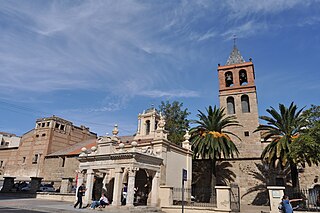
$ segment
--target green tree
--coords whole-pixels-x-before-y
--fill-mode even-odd
[[[301,164],[304,168],[306,164],[310,166],[313,164],[318,165],[320,161],[320,151],[319,153],[320,147],[320,106],[312,105],[310,109],[306,110],[302,113],[306,120],[307,124],[307,128],[304,128],[301,134],[291,146],[290,156],[295,162]]]
[[[235,116],[226,116],[223,109],[210,106],[206,109],[206,113],[204,113],[199,110],[197,115],[198,119],[191,122],[197,125],[190,130],[191,136],[190,141],[192,142],[192,146],[194,154],[194,158],[199,159],[210,159],[212,166],[212,177],[211,185],[214,186],[216,178],[216,162],[218,159],[229,158],[233,158],[234,156],[240,154],[236,146],[229,136],[230,135],[234,136],[240,140],[238,136],[231,132],[226,130],[227,127],[236,126],[240,126]]]
[[[311,105],[311,108],[308,109],[303,112],[303,116],[305,116],[308,123],[308,129],[313,129],[311,128],[316,127],[320,125],[320,106],[315,105]]]
[[[271,116],[260,116],[260,120],[261,119],[267,122],[267,124],[260,124],[255,131],[262,131],[264,134],[264,139],[266,140],[271,139],[271,143],[267,145],[263,151],[261,156],[270,166],[276,168],[279,164],[283,170],[283,168],[288,165],[290,166],[291,178],[293,187],[298,187],[298,178],[297,161],[290,154],[291,148],[291,144],[298,138],[300,134],[306,127],[306,117],[302,115],[302,109],[298,110],[297,106],[292,102],[288,108],[283,105],[284,104],[279,104],[279,112],[272,107],[266,110]]]
[[[190,113],[187,108],[183,110],[183,103],[177,102],[179,101],[174,101],[171,103],[168,101],[164,102],[162,101],[159,107],[159,111],[164,115],[166,123],[165,125],[165,129],[168,130],[169,134],[168,136],[168,140],[176,144],[182,144],[180,143],[184,141],[183,135],[184,137],[185,131],[189,129],[189,121],[187,118]]]

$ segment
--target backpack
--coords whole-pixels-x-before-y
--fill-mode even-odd
[[[284,210],[283,203],[281,201],[278,206],[278,209],[281,211],[279,212],[284,212]]]

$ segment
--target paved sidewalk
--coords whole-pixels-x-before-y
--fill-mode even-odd
[[[12,196],[5,195],[7,196],[0,196],[0,212],[32,212],[43,212],[58,213],[81,212],[85,213],[102,212],[114,213],[143,212],[155,212],[155,210],[147,207],[133,207],[129,209],[126,207],[118,207],[108,206],[101,210],[99,209],[91,210],[87,208],[85,209],[73,209],[73,203],[69,202],[62,201],[46,200],[33,198],[17,197]],[[269,206],[261,206],[245,205],[241,205],[241,213],[260,213],[269,212]],[[4,211],[6,207],[8,211]]]
[[[6,197],[0,197],[0,205],[2,210],[0,212],[6,212],[3,211],[6,207],[8,211],[12,212],[16,209],[17,213],[19,209],[25,210],[24,212],[30,211],[34,212],[36,211],[43,212],[58,213],[81,212],[85,213],[102,212],[114,213],[143,212],[154,212],[159,209],[150,208],[146,207],[130,207],[132,208],[124,207],[118,207],[108,206],[102,209],[97,208],[94,210],[87,208],[83,208],[81,209],[73,207],[73,203],[69,202],[61,201],[46,200],[33,198],[28,198]],[[162,211],[157,211],[160,212]]]
[[[270,207],[268,206],[262,206],[246,205],[241,205],[240,210],[241,213],[259,213],[270,212]]]

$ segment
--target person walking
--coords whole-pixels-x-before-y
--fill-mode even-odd
[[[302,201],[302,199],[295,199],[289,200],[289,197],[286,195],[284,195],[282,199],[283,211],[285,213],[293,213],[293,208],[291,204],[291,202]]]
[[[83,208],[82,207],[82,197],[84,194],[86,190],[85,185],[83,182],[81,186],[80,185],[77,191],[77,201],[74,206],[75,209],[78,205],[79,203],[79,209]]]

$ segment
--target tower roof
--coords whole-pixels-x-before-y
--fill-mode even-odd
[[[240,53],[240,52],[236,46],[235,44],[233,48],[233,49],[226,63],[226,65],[238,64],[242,63],[246,62],[245,61]]]

